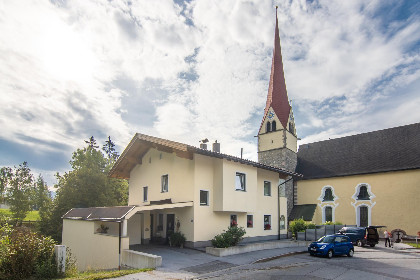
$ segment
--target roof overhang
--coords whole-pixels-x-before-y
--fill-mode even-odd
[[[172,209],[175,208],[191,207],[193,206],[193,202],[191,201],[187,202],[183,202],[173,203],[154,205],[150,205],[136,206],[134,210],[129,213],[125,218],[128,219],[135,214],[140,212],[156,210]]]

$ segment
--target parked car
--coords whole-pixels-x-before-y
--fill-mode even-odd
[[[349,237],[352,243],[360,247],[367,245],[374,247],[379,241],[379,236],[378,231],[377,229],[382,227],[384,226],[370,226],[366,227],[344,227],[338,231],[339,234],[343,234]]]
[[[321,238],[317,241],[311,243],[308,247],[308,251],[310,255],[316,255],[325,256],[331,258],[335,255],[346,255],[352,257],[354,253],[354,247],[350,240],[350,238],[344,235],[340,234],[333,235],[327,235]]]

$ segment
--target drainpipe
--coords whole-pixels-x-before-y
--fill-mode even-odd
[[[280,221],[280,190],[280,186],[287,183],[288,181],[293,180],[293,177],[291,177],[291,178],[287,180],[281,179],[278,181],[284,181],[278,184],[278,215],[278,240],[282,239],[281,238]]]
[[[121,221],[117,224],[119,224],[119,264],[118,268],[120,271],[121,267],[121,230],[122,232],[121,227]]]

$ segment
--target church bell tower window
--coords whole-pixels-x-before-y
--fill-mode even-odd
[[[266,131],[267,133],[271,131],[271,123],[269,122],[267,122],[266,127]]]

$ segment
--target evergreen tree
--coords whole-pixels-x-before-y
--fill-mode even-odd
[[[31,193],[33,189],[33,176],[26,162],[23,163],[8,172],[4,178],[6,190],[7,197],[6,199],[10,206],[10,210],[14,219],[21,221],[25,218],[27,213],[31,210]]]
[[[57,174],[58,183],[56,184],[57,190],[56,197],[51,206],[51,212],[41,216],[42,232],[47,235],[51,235],[56,241],[61,241],[62,221],[61,217],[72,208],[79,208],[108,206],[127,205],[128,195],[128,184],[126,180],[114,179],[107,176],[108,172],[112,166],[113,162],[108,160],[100,150],[97,150],[96,142],[92,136],[88,141],[84,141],[89,145],[82,149],[77,149],[73,154],[70,163],[72,170],[61,175]]]
[[[114,162],[118,159],[119,156],[115,149],[115,145],[112,141],[110,137],[109,135],[107,142],[106,140],[104,145],[102,149],[105,153],[107,155],[108,159]]]
[[[32,198],[32,206],[33,210],[39,210],[43,208],[52,200],[50,191],[48,189],[48,185],[47,187],[46,183],[41,175],[39,175],[34,185],[33,193]]]

